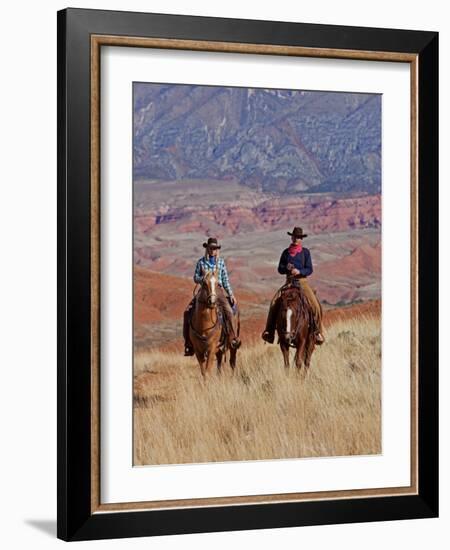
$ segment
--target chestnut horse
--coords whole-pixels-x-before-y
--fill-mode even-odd
[[[190,321],[189,333],[196,357],[199,363],[203,378],[212,370],[214,359],[216,359],[218,372],[220,373],[223,360],[228,349],[230,352],[230,366],[234,372],[236,364],[237,349],[230,348],[228,344],[228,340],[225,326],[219,315],[217,297],[218,279],[216,269],[205,274],[200,289],[195,298],[195,303]],[[237,311],[237,336],[239,336],[240,323],[239,320],[239,314]]]
[[[304,364],[306,374],[309,367],[312,354],[315,348],[315,338],[314,333],[315,325],[313,311],[299,284],[292,283],[285,286],[281,291],[280,302],[276,322],[276,326],[279,338],[279,343],[283,356],[285,368],[289,369],[290,365],[289,353],[290,347],[294,347],[296,350],[294,363],[299,371]]]

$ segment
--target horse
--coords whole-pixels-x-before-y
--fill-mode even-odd
[[[289,283],[281,289],[280,300],[276,322],[276,328],[278,333],[280,349],[283,355],[285,369],[290,369],[290,362],[289,353],[290,347],[296,348],[294,363],[299,372],[304,364],[305,375],[309,368],[312,354],[315,348],[315,325],[313,311],[301,287],[298,283]]]
[[[230,366],[233,373],[236,367],[237,349],[231,348],[228,343],[228,336],[224,320],[222,320],[223,314],[219,313],[217,294],[218,279],[216,268],[204,274],[200,289],[196,296],[194,306],[189,325],[189,334],[203,378],[211,371],[216,357],[218,373],[221,373],[222,362],[226,356],[227,349],[230,353]],[[237,310],[237,336],[239,336],[240,328],[239,312]]]

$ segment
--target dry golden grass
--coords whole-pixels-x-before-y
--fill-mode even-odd
[[[243,346],[239,353],[236,373],[232,376],[229,365],[225,364],[221,376],[214,372],[204,383],[196,359],[181,357],[177,354],[159,352],[137,355],[135,359],[134,410],[134,461],[135,465],[182,463],[375,454],[381,452],[381,346],[379,317],[361,316],[352,320],[338,321],[327,329],[327,342],[314,352],[310,369],[305,378],[292,367],[288,372],[283,368],[282,356],[278,346],[259,343],[250,348]]]

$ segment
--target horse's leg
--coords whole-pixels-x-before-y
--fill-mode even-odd
[[[237,353],[237,349],[230,349],[230,366],[232,370],[233,375],[234,374],[236,366]]]
[[[305,371],[307,372],[310,366],[310,362],[311,360],[312,354],[315,348],[315,344],[314,341],[310,341],[306,347],[305,354],[304,362],[305,366]]]
[[[213,364],[216,357],[216,354],[209,348],[207,352],[206,362],[205,371],[206,373],[210,373],[212,370]]]
[[[295,365],[298,371],[300,371],[304,362],[305,356],[306,346],[306,342],[304,337],[300,334],[297,338],[296,347],[295,361]]]
[[[295,365],[297,370],[300,371],[302,367],[302,362],[301,347],[296,347],[294,362]]]
[[[206,373],[205,366],[205,356],[202,352],[195,350],[196,357],[200,366],[201,373],[203,378],[204,378]]]
[[[280,342],[280,348],[282,352],[284,361],[284,365],[287,370],[288,370],[290,366],[289,359],[289,346],[288,346],[281,341]]]
[[[221,374],[221,370],[223,357],[223,352],[220,348],[216,353],[217,365],[217,369],[219,374]]]

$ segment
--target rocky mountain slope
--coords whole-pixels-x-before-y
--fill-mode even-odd
[[[381,186],[381,95],[369,94],[184,85],[134,83],[134,175],[136,179],[144,178],[158,180],[219,179],[226,183],[232,180],[254,189],[294,194],[303,191],[326,192],[355,192],[380,193]]]

